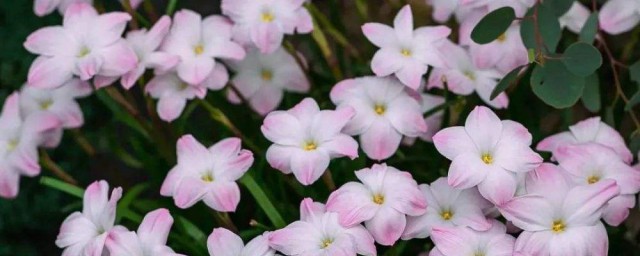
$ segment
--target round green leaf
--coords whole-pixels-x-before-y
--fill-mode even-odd
[[[485,44],[489,43],[493,41],[502,35],[509,27],[516,18],[514,9],[510,7],[502,7],[491,12],[482,18],[478,24],[474,28],[471,34],[471,37],[473,41],[479,44]]]
[[[554,60],[550,60],[546,62],[544,67],[539,65],[534,68],[531,77],[531,86],[534,93],[543,101],[547,104],[555,108],[559,109],[571,107],[579,100],[582,95],[585,84],[585,79],[577,76],[568,71],[564,65],[560,61]]]
[[[558,17],[560,17],[566,13],[571,7],[575,0],[553,0],[551,1],[545,1],[544,0],[543,5],[553,11],[554,14]]]
[[[601,53],[593,46],[587,43],[582,42],[578,42],[570,46],[565,52],[563,56],[562,61],[569,71],[574,74],[581,77],[586,77],[592,74],[601,66],[603,61]]]
[[[599,112],[601,108],[601,97],[599,85],[599,79],[597,74],[593,74],[586,79],[583,94],[581,99],[583,104],[590,112],[595,113]]]
[[[537,21],[543,45],[541,48],[547,52],[554,53],[561,37],[561,28],[558,19],[553,12],[544,6],[534,7],[527,12],[527,16],[533,16],[535,8],[538,8],[538,17]],[[521,24],[521,36],[527,49],[538,49],[536,39],[535,27],[533,19],[528,18],[523,20]]]

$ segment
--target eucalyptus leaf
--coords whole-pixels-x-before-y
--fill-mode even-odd
[[[601,97],[599,85],[599,79],[596,73],[587,78],[585,82],[585,86],[582,97],[582,103],[590,112],[595,113],[599,112],[601,108]]]
[[[508,73],[503,79],[501,79],[492,92],[490,98],[490,100],[494,100],[499,94],[503,92],[515,82],[520,72],[526,65],[524,65],[516,68]]]
[[[579,42],[571,45],[565,52],[563,56],[562,61],[565,65],[569,71],[578,76],[582,77],[586,77],[592,74],[601,66],[603,61],[601,53],[593,46],[589,44],[583,42]]]
[[[548,60],[544,66],[537,65],[534,69],[531,76],[531,86],[534,93],[545,103],[555,108],[560,109],[571,107],[579,100],[582,95],[585,84],[585,79],[577,76],[568,71],[562,62],[555,60]]]
[[[555,14],[545,6],[539,5],[541,6],[535,6],[529,10],[526,17],[531,17],[534,15],[536,7],[538,10],[538,16],[537,20],[538,28],[543,44],[539,47],[544,50],[544,51],[554,53],[561,38],[561,29],[559,21]],[[521,24],[521,36],[527,49],[538,49],[537,45],[535,24],[533,18],[526,18]]]
[[[580,32],[579,39],[580,41],[591,44],[594,40],[598,30],[598,19],[599,13],[596,11],[589,16],[582,29]]]
[[[479,44],[487,44],[492,42],[498,38],[503,35],[516,18],[514,9],[510,7],[502,7],[491,12],[482,18],[479,22],[474,28],[471,34],[471,37],[473,41]]]

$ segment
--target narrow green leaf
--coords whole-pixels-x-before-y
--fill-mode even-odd
[[[579,100],[582,95],[585,84],[585,79],[577,76],[568,71],[564,65],[559,60],[548,60],[544,66],[537,65],[534,69],[531,76],[531,84],[533,92],[545,103],[555,108],[560,109],[571,107]]]
[[[181,216],[175,216],[176,221],[181,230],[182,229],[185,234],[196,242],[195,244],[200,245],[206,244],[206,237],[205,233],[201,230],[197,226],[187,219]]]
[[[251,175],[250,173],[246,173],[239,182],[244,185],[249,191],[255,199],[260,207],[264,210],[267,216],[276,228],[281,228],[287,225],[286,223],[271,201],[267,196],[264,191]]]
[[[596,10],[596,12],[592,13],[587,20],[584,25],[581,31],[580,30],[579,40],[586,43],[592,44],[594,40],[598,30],[598,18],[599,14]]]
[[[520,33],[524,43],[527,49],[536,49],[540,48],[547,52],[554,53],[561,38],[561,28],[558,19],[553,12],[544,6],[538,6],[538,17],[537,21],[541,38],[544,45],[537,47],[535,24],[533,19],[529,18],[522,21]],[[527,12],[527,16],[533,16],[535,8],[535,6]]]
[[[601,108],[601,98],[599,84],[599,78],[597,74],[593,74],[587,78],[585,82],[585,86],[582,97],[582,103],[590,112],[595,113],[599,112]]]
[[[166,10],[166,14],[172,16],[176,8],[177,2],[177,0],[169,0]]]
[[[529,65],[524,65],[519,67],[518,67],[511,71],[503,78],[500,81],[496,86],[492,92],[490,96],[490,100],[494,100],[499,94],[503,92],[515,82],[522,68]]]
[[[71,184],[69,184],[57,179],[44,176],[40,178],[40,183],[44,185],[55,189],[61,191],[79,198],[82,199],[84,195],[84,189],[81,188]]]
[[[570,72],[578,76],[582,77],[586,77],[592,74],[601,66],[603,61],[601,53],[593,46],[589,44],[583,42],[579,42],[571,45],[565,52],[563,56],[562,61]]]
[[[474,28],[471,34],[473,41],[479,44],[486,44],[492,42],[505,33],[505,32],[516,18],[514,9],[510,7],[502,7],[491,12],[482,18],[479,22]]]

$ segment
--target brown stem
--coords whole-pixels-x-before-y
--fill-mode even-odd
[[[78,185],[78,183],[72,176],[67,173],[59,166],[52,160],[46,151],[41,149],[40,152],[40,161],[43,166],[50,171],[59,178],[67,183],[74,185]]]
[[[330,169],[327,169],[322,176],[322,179],[325,184],[330,191],[332,191],[336,190],[336,186],[334,181],[332,177],[332,174]]]
[[[82,133],[80,129],[72,129],[70,130],[74,140],[75,140],[78,145],[82,148],[85,153],[91,157],[94,157],[96,154],[96,150]]]
[[[130,23],[130,28],[133,30],[137,30],[139,27],[136,17],[135,12],[135,10],[133,10],[130,0],[124,0],[123,2],[122,0],[122,5],[125,10],[131,17]]]
[[[159,18],[159,17],[156,10],[154,5],[152,4],[150,0],[144,0],[143,5],[143,7],[145,11],[148,15],[152,22],[155,23]]]

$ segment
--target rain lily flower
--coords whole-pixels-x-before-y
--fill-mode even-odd
[[[245,245],[239,236],[224,228],[215,228],[208,238],[207,243],[208,251],[211,256],[271,256],[275,255],[275,251],[269,247],[268,237],[270,232],[258,236]]]
[[[564,177],[562,171],[552,165],[544,165],[528,174],[526,187],[529,194],[516,198],[501,206],[500,210],[505,218],[524,231],[517,238],[514,251],[523,255],[607,255],[608,245],[608,238],[604,226],[600,221],[602,209],[608,201],[618,195],[619,189],[614,180],[604,180],[592,185],[572,186]]]
[[[130,89],[143,74],[147,68],[154,69],[156,74],[163,74],[175,67],[180,62],[180,57],[164,52],[158,50],[165,37],[168,33],[171,25],[171,19],[167,16],[162,16],[149,31],[144,29],[128,32],[126,38],[127,42],[137,55],[138,61],[136,67],[122,76],[121,83],[125,89]],[[96,87],[100,88],[113,83],[119,77],[104,77],[98,76],[95,81]]]
[[[106,245],[111,255],[144,256],[152,256],[156,255],[165,256],[179,256],[170,247],[166,246],[167,239],[173,222],[173,219],[168,210],[163,208],[150,212],[145,216],[136,232],[125,230],[115,230],[109,234]]]
[[[128,72],[136,66],[137,60],[136,54],[121,37],[127,23],[132,18],[125,12],[112,12],[100,15],[91,5],[84,3],[77,3],[67,7],[62,26],[53,26],[41,28],[29,35],[24,45],[27,50],[40,56],[32,63],[28,76],[28,85],[40,88],[55,88],[61,86],[75,75],[87,81],[97,75],[104,76],[120,76]]]
[[[187,101],[195,98],[204,99],[208,89],[213,90],[219,90],[224,87],[228,80],[228,73],[225,67],[221,65],[216,65],[211,73],[202,83],[195,85],[189,84],[181,80],[175,71],[164,74],[155,76],[153,79],[149,81],[145,89],[153,98],[158,99],[157,110],[160,118],[165,121],[170,122],[178,118],[185,108]]]
[[[525,127],[518,123],[508,120],[501,121],[491,110],[485,107],[478,106],[468,116],[464,127],[460,126],[445,128],[432,137],[437,150],[448,159],[452,160],[448,176],[448,183],[456,189],[466,189],[477,185],[481,195],[493,203],[499,205],[511,199],[515,194],[517,187],[517,179],[516,174],[531,171],[541,163],[543,159],[529,147],[532,141],[532,136]]]
[[[282,48],[279,48],[272,53],[266,54],[262,54],[255,48],[250,48],[245,59],[241,61],[228,61],[230,68],[235,71],[232,81],[234,88],[241,94],[242,98],[248,100],[249,105],[257,112],[261,115],[265,115],[270,112],[276,109],[282,100],[283,96],[283,91],[288,91],[301,93],[305,93],[309,91],[310,85],[304,72],[297,63],[294,57]],[[237,95],[235,90],[229,90],[228,99],[232,102],[237,104],[241,103],[241,98]]]
[[[253,155],[250,151],[241,149],[241,140],[237,138],[224,139],[207,149],[191,135],[184,135],[178,140],[177,145],[178,164],[169,172],[161,188],[160,195],[174,197],[175,204],[180,208],[188,208],[201,200],[212,209],[222,212],[234,212],[240,200],[240,190],[235,181],[245,174],[254,161]]]
[[[470,228],[461,226],[457,227],[433,227],[432,239],[436,247],[430,252],[429,256],[448,256],[471,255],[502,256],[512,256],[515,240],[511,235],[507,234],[505,225],[493,219],[489,224],[491,228],[485,231],[477,231]]]
[[[433,7],[433,11],[432,15],[434,20],[440,23],[445,23],[449,20],[452,15],[455,15],[456,20],[461,23],[466,19],[471,12],[476,12],[479,10],[468,4],[464,4],[466,0],[426,0],[427,4],[431,5]]]
[[[404,240],[415,238],[427,238],[431,233],[433,228],[442,227],[468,227],[477,231],[485,231],[492,227],[491,222],[487,220],[482,210],[492,205],[482,197],[475,188],[460,190],[454,188],[447,184],[446,178],[442,177],[432,183],[431,185],[423,184],[419,186],[427,201],[427,212],[423,215],[414,217],[409,215],[407,218],[407,225],[402,236]]]
[[[464,34],[461,32],[461,45],[469,45],[469,50],[474,66],[480,69],[490,69],[495,68],[499,71],[505,74],[518,67],[528,63],[528,53],[520,35],[520,25],[514,22],[504,33],[491,43],[481,45],[474,42],[470,39],[470,34],[473,28],[478,23],[474,22],[466,22],[461,25],[461,31],[469,31],[469,34]]]
[[[313,29],[313,24],[311,16],[303,6],[304,0],[267,0],[263,1],[247,0],[222,0],[221,7],[223,14],[231,18],[235,24],[233,28],[233,39],[245,45],[254,45],[264,54],[271,53],[277,50],[281,45],[285,34],[291,35],[297,32],[303,34],[310,33]]]
[[[570,9],[562,16],[558,19],[562,28],[566,28],[572,32],[579,34],[591,13],[589,9],[579,2],[574,2]]]
[[[446,59],[447,68],[435,68],[429,78],[428,88],[444,88],[444,82],[446,81],[449,90],[455,94],[464,95],[469,95],[474,92],[477,92],[481,99],[490,106],[498,109],[507,107],[509,102],[506,93],[500,93],[494,100],[490,100],[490,95],[500,79],[505,75],[493,68],[477,68],[473,63],[471,57],[466,49],[457,45],[450,41],[448,41],[441,46],[440,50],[447,53],[449,58]]]
[[[35,0],[34,5],[34,13],[38,16],[44,16],[52,13],[56,8],[61,15],[65,14],[66,9],[72,4],[77,3],[86,3],[92,5],[94,0]],[[129,0],[133,9],[137,8],[143,0]],[[128,0],[119,0],[121,3]]]
[[[175,14],[173,24],[169,33],[161,47],[161,51],[171,54],[179,56],[181,60],[176,69],[179,77],[185,82],[193,85],[200,84],[214,72],[216,66],[222,65],[215,60],[218,58],[240,60],[245,57],[245,51],[242,46],[231,40],[233,24],[227,18],[217,15],[212,15],[207,17],[203,20],[200,14],[189,10],[180,10]],[[219,76],[212,79],[221,80]]]
[[[443,110],[434,113],[424,119],[427,126],[426,132],[422,133],[420,136],[421,139],[428,142],[432,142],[432,137],[441,129],[444,112]],[[443,104],[445,101],[444,97],[425,93],[421,93],[422,101],[422,108],[424,114]]]
[[[419,216],[426,213],[427,205],[427,200],[410,173],[401,171],[385,164],[375,164],[370,168],[366,168],[355,172],[356,176],[363,183],[351,182],[345,184],[331,194],[327,202],[327,210],[337,212],[342,226],[352,226],[364,222],[366,227],[379,244],[389,246],[394,244],[400,237],[405,229],[407,222],[407,216]]]
[[[602,122],[600,117],[593,117],[579,122],[569,127],[569,131],[563,132],[550,136],[539,142],[536,149],[542,151],[552,152],[555,156],[557,149],[561,146],[573,144],[581,144],[593,142],[606,146],[615,151],[619,158],[629,165],[633,159],[633,155],[627,147],[621,135],[614,129],[603,122]]]
[[[397,151],[403,136],[412,137],[419,137],[428,130],[422,115],[421,103],[409,94],[404,85],[394,78],[365,77],[353,79],[344,80],[334,86],[330,94],[331,99],[339,108],[352,108],[356,111],[354,118],[348,123],[343,131],[351,135],[360,135],[360,142],[364,151],[368,157],[377,160],[382,160],[390,157]]]
[[[640,22],[640,2],[633,0],[611,0],[604,3],[600,10],[599,19],[600,28],[610,34],[615,35],[630,31]]]
[[[75,99],[86,97],[92,92],[92,88],[88,82],[77,79],[71,79],[59,88],[47,89],[42,89],[28,86],[24,86],[20,93],[20,109],[22,116],[29,116],[35,113],[43,112],[53,114],[61,123],[57,129],[53,129],[49,132],[42,134],[45,139],[42,146],[50,148],[54,148],[58,146],[62,138],[63,133],[62,128],[68,129],[81,127],[84,123],[84,119],[82,111]]]
[[[525,15],[528,9],[535,4],[536,0],[462,0],[463,4],[470,8],[483,9],[487,13],[503,7],[512,7],[515,12],[517,17],[521,17]]]
[[[331,159],[345,156],[354,159],[358,156],[358,143],[351,137],[341,132],[344,126],[350,121],[354,114],[353,108],[343,108],[336,110],[321,110],[313,98],[306,98],[288,111],[275,111],[268,114],[264,120],[261,130],[265,137],[274,143],[268,149],[266,155],[267,160],[272,167],[281,171],[286,174],[293,173],[298,181],[304,185],[310,185],[320,178],[329,165]]]
[[[5,100],[0,119],[0,161],[0,197],[7,198],[15,198],[19,190],[19,179],[21,175],[33,177],[40,173],[40,168],[37,147],[44,142],[45,139],[43,135],[57,129],[61,124],[60,120],[53,114],[44,112],[31,114],[25,118],[21,118],[19,107],[20,97],[17,92],[12,94]]]
[[[439,51],[438,47],[449,35],[451,31],[447,26],[420,27],[414,30],[413,19],[410,5],[406,5],[399,12],[395,18],[393,27],[378,23],[367,23],[362,26],[362,30],[367,39],[380,48],[374,56],[371,63],[371,67],[373,71],[377,76],[382,77],[395,74],[402,83],[415,90],[420,86],[422,77],[428,70],[428,65],[439,67],[444,67],[443,53]]]
[[[124,230],[125,228],[121,226],[114,227],[117,203],[122,195],[122,187],[114,188],[109,198],[109,186],[107,182],[103,180],[94,182],[85,190],[83,202],[83,208],[82,212],[74,212],[64,220],[60,228],[60,232],[55,242],[58,247],[64,249],[62,255],[69,256],[78,256],[83,255],[98,256],[103,255],[104,251],[105,243],[111,233],[116,230]]]
[[[620,190],[620,195],[612,200],[609,204],[605,205],[604,212],[604,220],[609,224],[613,226],[617,226],[629,216],[629,208],[635,207],[635,196],[640,190],[640,172],[622,161],[610,148],[594,143],[586,143],[588,144],[560,146],[557,150],[555,156],[561,166],[571,176],[571,180],[577,184],[582,185],[587,185],[596,184],[602,181],[611,180],[615,180]]]
[[[370,255],[376,255],[376,249],[373,238],[362,225],[356,224],[349,226],[342,225],[339,221],[338,213],[325,210],[325,205],[313,201],[309,198],[305,198],[301,203],[300,210],[300,220],[292,223],[282,229],[272,232],[269,236],[269,242],[271,247],[287,255],[295,256],[310,255],[339,255],[343,256]]]

